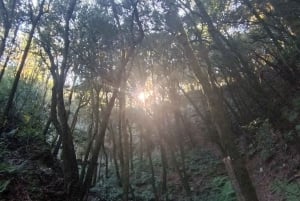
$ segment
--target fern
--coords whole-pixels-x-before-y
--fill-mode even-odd
[[[0,181],[0,193],[4,192],[7,188],[7,187],[9,184],[11,180],[3,180],[5,181]]]
[[[222,177],[217,177],[213,179],[212,184],[212,192],[214,192],[214,195],[212,199],[210,200],[219,201],[237,201],[236,196],[232,186],[231,182],[227,176],[220,176]]]

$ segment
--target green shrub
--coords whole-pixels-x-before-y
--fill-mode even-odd
[[[214,195],[214,201],[237,201],[236,196],[233,188],[231,182],[227,176],[220,176],[215,178],[214,178],[212,182],[212,192]]]

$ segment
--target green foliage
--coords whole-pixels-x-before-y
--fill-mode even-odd
[[[135,195],[137,200],[149,201],[154,200],[154,196],[152,188],[150,185],[149,185],[145,187],[141,190],[140,188],[138,192],[136,189],[135,194],[137,195]]]
[[[10,89],[11,89],[13,79],[12,81],[12,79],[8,79],[6,75],[2,80],[0,86],[0,105],[3,107],[0,107],[0,112],[2,112],[4,108],[3,106],[5,106],[6,102],[7,101]]]
[[[26,161],[24,162],[19,165],[11,165],[7,163],[0,163],[0,174],[15,174],[23,171],[25,166],[27,163]]]
[[[195,175],[203,175],[204,173],[209,175],[214,173],[216,169],[220,164],[220,160],[217,159],[212,153],[204,151],[196,150],[196,149],[188,152],[186,157],[187,159],[187,167],[192,174]]]
[[[6,163],[0,163],[0,172],[1,174],[6,173],[14,173],[16,171],[17,167],[15,166],[10,165]]]
[[[9,129],[18,129],[17,135],[20,137],[25,137],[42,138],[41,133],[43,126],[47,113],[44,112],[41,103],[42,97],[43,97],[41,89],[36,83],[31,83],[21,79],[18,86],[17,92],[15,96],[13,107],[8,121]],[[0,85],[0,113],[2,113],[7,102],[14,78],[14,76],[10,69],[8,70]]]
[[[209,199],[216,201],[237,201],[236,196],[233,188],[231,182],[227,176],[220,176],[215,178],[214,178],[212,182],[212,188],[211,193],[212,197]]]
[[[108,201],[117,201],[122,200],[122,189],[119,185],[116,177],[110,177],[106,179],[104,183],[99,183],[94,187],[91,189],[89,190],[98,197],[100,197]]]
[[[300,184],[298,183],[290,183],[286,181],[280,181],[276,180],[273,184],[272,186],[272,190],[275,192],[284,196],[286,201],[299,201],[300,193]]]

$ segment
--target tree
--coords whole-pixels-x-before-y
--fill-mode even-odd
[[[4,128],[9,116],[10,111],[12,108],[13,104],[13,100],[15,96],[20,78],[22,72],[29,52],[32,40],[37,26],[41,18],[44,13],[44,8],[45,0],[42,0],[38,8],[37,14],[35,17],[33,11],[31,10],[30,14],[31,20],[32,22],[31,27],[23,54],[20,62],[18,68],[13,84],[8,100],[6,104],[2,118],[1,126],[1,130]],[[6,41],[3,41],[3,45],[4,45]],[[3,50],[4,50],[4,46],[3,46]]]
[[[10,0],[6,2],[5,2],[2,0],[0,2],[0,8],[1,14],[0,18],[1,20],[0,22],[4,29],[3,34],[3,36],[1,36],[0,53],[0,59],[2,59],[2,56],[5,50],[7,40],[9,36],[9,32],[12,27],[13,24],[15,19],[14,19],[15,17],[16,7],[19,2],[16,0]]]
[[[216,87],[212,82],[212,85],[205,71],[201,67],[195,55],[185,31],[176,13],[176,9],[171,6],[166,17],[168,25],[173,29],[172,31],[176,33],[177,40],[178,40],[184,49],[185,55],[189,60],[190,64],[189,65],[202,85],[205,94],[209,103],[210,112],[220,140],[220,143],[225,152],[224,157],[229,157],[233,170],[233,175],[228,174],[232,176],[232,180],[235,185],[238,196],[240,200],[258,200],[256,193],[250,178],[247,170],[242,159],[239,154],[233,142],[233,133],[230,127],[230,123],[227,121],[226,114],[223,103],[219,93]],[[198,5],[202,6],[199,1],[197,1]],[[205,11],[202,8],[201,11]]]
[[[44,50],[48,57],[50,64],[50,71],[52,76],[53,82],[52,94],[51,103],[51,120],[55,127],[61,138],[62,144],[62,151],[63,165],[65,184],[65,190],[67,194],[68,200],[77,200],[78,198],[79,177],[78,173],[78,169],[75,152],[72,134],[70,127],[68,123],[68,116],[65,105],[64,98],[64,86],[67,75],[70,68],[69,58],[70,46],[70,25],[73,14],[76,4],[76,0],[68,1],[64,8],[66,13],[63,17],[64,22],[64,26],[60,28],[62,28],[61,38],[63,42],[63,45],[61,50],[62,58],[61,62],[57,63],[54,58],[53,52],[58,51],[52,46],[53,42],[50,33],[45,32],[41,33],[42,43]]]

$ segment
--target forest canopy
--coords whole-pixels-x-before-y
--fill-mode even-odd
[[[300,196],[300,31],[300,2],[296,0],[142,0],[0,0],[0,200],[53,200],[174,201],[257,201],[278,200],[297,201]]]

